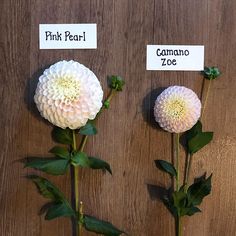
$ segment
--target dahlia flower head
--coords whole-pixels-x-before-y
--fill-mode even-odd
[[[99,81],[94,73],[89,69],[83,65],[75,61],[63,61],[58,62],[46,69],[39,79],[34,98],[34,100],[41,115],[43,117],[56,126],[63,128],[77,129],[85,125],[88,120],[93,120],[102,107],[103,91]]]
[[[181,86],[170,86],[161,93],[156,99],[154,109],[154,113],[155,119],[163,129],[169,132],[174,133],[181,133],[186,131],[192,128],[197,122],[200,117],[201,113],[201,103],[198,97],[195,92],[188,88]]]

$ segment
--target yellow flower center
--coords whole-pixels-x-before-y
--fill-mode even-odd
[[[72,77],[68,76],[64,76],[64,77],[57,78],[54,85],[59,94],[63,95],[64,99],[71,101],[75,100],[79,96],[80,92],[80,85],[79,81]]]
[[[184,101],[185,100],[174,98],[176,99],[172,99],[168,102],[164,108],[165,113],[173,119],[181,119],[186,113],[186,105]]]

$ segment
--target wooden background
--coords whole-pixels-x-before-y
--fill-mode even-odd
[[[72,59],[77,60],[92,69],[101,81],[106,94],[108,90],[106,86],[106,75],[117,74],[125,78],[126,82],[125,90],[112,101],[111,109],[101,116],[98,123],[99,134],[89,140],[87,149],[90,154],[98,155],[112,165],[113,176],[96,171],[84,170],[80,173],[82,182],[80,186],[81,198],[85,204],[85,212],[109,221],[134,236],[174,236],[174,221],[162,203],[157,200],[155,185],[168,186],[170,182],[167,176],[155,167],[154,160],[158,158],[171,160],[171,135],[158,129],[153,123],[152,109],[154,100],[160,88],[177,84],[191,88],[201,97],[202,77],[198,72],[151,72],[145,70],[146,44],[190,44],[205,45],[205,66],[217,65],[223,73],[219,80],[214,80],[203,122],[206,130],[215,132],[214,141],[194,157],[192,177],[213,172],[213,186],[212,195],[208,196],[201,206],[202,212],[184,220],[184,236],[236,236],[236,183],[235,179],[236,163],[235,153],[236,149],[236,104],[235,94],[236,54],[236,0],[230,0],[74,0],[24,0],[0,0],[1,13],[0,30],[0,77],[1,81],[0,88],[0,138],[1,148],[0,171],[0,236],[71,236],[71,223],[69,219],[63,218],[50,222],[44,221],[43,216],[38,216],[38,211],[45,201],[37,192],[33,184],[23,177],[36,171],[24,169],[19,160],[28,156],[46,156],[48,151],[53,145],[50,135],[52,126],[41,118],[36,110],[32,99],[38,77],[46,67],[62,59]],[[98,50],[38,50],[38,23],[87,23],[98,23]],[[48,177],[70,196],[70,174],[59,177]],[[84,236],[94,234],[84,232]]]

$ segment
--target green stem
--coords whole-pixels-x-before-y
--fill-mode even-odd
[[[79,206],[79,197],[78,184],[79,180],[78,171],[79,166],[78,166],[76,167],[75,168],[75,182],[77,186],[77,188],[75,185],[76,201],[76,212],[79,212],[80,218],[83,218],[83,202],[81,201]],[[79,150],[81,152],[83,152],[84,149],[87,141],[88,140],[88,136],[86,135],[84,135],[82,139],[82,140]],[[82,225],[79,220],[79,225],[78,236],[82,236]]]
[[[182,235],[182,227],[181,220],[181,216],[177,216],[177,234],[175,235],[180,236]]]
[[[110,102],[111,98],[112,99],[116,92],[116,89],[111,89],[110,93],[106,100]]]
[[[188,154],[187,166],[186,171],[185,186],[185,193],[187,191],[189,178],[190,174],[190,172],[192,164],[193,154]]]
[[[176,164],[176,169],[177,173],[176,180],[176,190],[178,191],[180,186],[179,185],[180,174],[179,167],[179,134],[178,132],[175,136],[175,148]]]
[[[209,95],[210,87],[211,87],[211,83],[212,79],[211,78],[208,84],[206,95],[202,110],[202,114],[201,117],[203,118],[204,113],[207,103]]]
[[[76,212],[79,212],[81,218],[83,218],[83,202],[81,201],[79,207],[79,166],[74,166],[74,179],[75,187],[74,185],[75,191],[75,206]],[[84,135],[82,138],[82,140],[79,149],[80,152],[83,152],[84,149],[88,139],[88,135]],[[74,152],[77,149],[76,144],[76,139],[75,130],[72,130],[73,134],[73,144],[72,146]],[[108,97],[105,101],[106,101],[110,102],[116,91],[117,90],[112,89]],[[79,229],[76,229],[76,233],[78,230],[78,236],[82,236],[82,225],[79,220]],[[97,115],[95,119],[96,122],[96,120],[103,110],[104,108],[104,104],[101,109]]]
[[[101,108],[99,112],[94,120],[95,122],[97,119],[105,108],[106,108],[104,104],[107,102],[111,103],[110,102],[111,100],[116,93],[117,91],[115,89],[111,89],[109,94],[107,98],[105,100],[102,107]]]
[[[82,141],[80,145],[79,151],[82,152],[83,152],[84,149],[88,139],[88,135],[84,135],[82,139]]]
[[[79,210],[80,216],[83,220],[83,203],[81,200]],[[79,224],[79,235],[83,236],[82,235],[82,224]]]
[[[75,200],[75,209],[77,213],[79,210],[79,168],[78,166],[74,166],[74,184]],[[76,139],[75,130],[72,130],[73,139],[73,143],[72,147],[73,151],[76,151],[77,147],[76,143]],[[77,228],[76,229],[76,233],[77,235],[77,230],[78,232],[78,236],[80,236],[80,233]]]
[[[82,138],[82,141],[80,145],[79,151],[83,152],[81,151],[83,151],[88,139],[88,135],[84,135]],[[116,90],[112,89],[111,89],[110,93],[105,101],[105,102],[107,101],[111,102],[110,101],[115,94]],[[94,120],[95,122],[100,115],[104,108],[105,108],[104,105],[103,105],[99,112]]]

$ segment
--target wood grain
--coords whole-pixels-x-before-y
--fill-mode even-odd
[[[46,67],[62,59],[75,59],[91,68],[99,78],[107,95],[106,76],[112,74],[118,74],[126,79],[126,89],[112,100],[111,109],[103,114],[98,122],[99,134],[89,140],[87,147],[88,153],[100,156],[111,164],[113,171],[113,176],[96,171],[84,170],[80,172],[81,182],[80,188],[81,198],[85,204],[85,211],[110,222],[134,236],[174,236],[174,220],[161,202],[157,200],[156,193],[162,189],[156,189],[155,185],[168,186],[170,183],[166,175],[155,168],[154,159],[161,158],[171,161],[171,135],[158,129],[153,122],[152,108],[154,100],[163,87],[176,84],[186,86],[196,91],[201,97],[202,77],[198,72],[163,72],[145,71],[146,44],[190,44],[205,45],[205,65],[216,65],[223,71],[222,77],[213,82],[204,119],[204,128],[215,132],[214,141],[195,156],[192,177],[199,176],[205,172],[213,174],[213,192],[201,205],[202,213],[189,218],[184,218],[184,236],[236,236],[236,184],[235,180],[236,160],[234,154],[236,150],[236,99],[235,95],[236,87],[235,79],[236,69],[234,65],[236,57],[236,2],[232,0],[177,0],[173,1],[167,0],[50,0],[46,1],[34,0],[1,0],[0,5],[1,12],[0,21],[0,77],[1,81],[0,92],[1,99],[0,108],[1,112],[0,121],[1,134],[0,141],[2,145],[0,163],[0,236],[66,236],[71,235],[71,221],[65,218],[50,222],[44,221],[43,217],[37,214],[45,200],[38,195],[34,186],[22,177],[29,173],[35,173],[35,171],[23,169],[19,160],[27,156],[46,156],[53,143],[50,136],[52,126],[40,117],[33,102],[33,96],[38,77]],[[38,23],[86,23],[98,23],[98,50],[38,50]],[[70,197],[70,174],[65,177],[48,177]],[[84,231],[84,236],[95,235]]]

